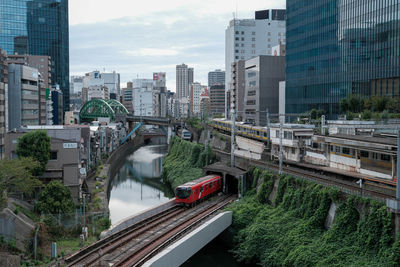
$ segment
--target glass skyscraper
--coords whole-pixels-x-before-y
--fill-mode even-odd
[[[68,13],[68,0],[0,0],[0,47],[9,54],[19,53],[17,54],[46,55],[51,57],[53,69],[51,75],[52,86],[58,84],[63,92],[64,98],[64,110],[69,110],[69,36]]]
[[[340,100],[351,94],[370,96],[376,95],[392,97],[400,97],[400,0],[287,0],[287,19],[286,76],[286,113],[299,113],[309,111],[314,108],[325,110],[332,118],[340,113],[339,106]]]

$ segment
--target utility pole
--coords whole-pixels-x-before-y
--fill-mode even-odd
[[[282,140],[283,136],[283,123],[282,118],[280,113],[279,115],[279,120],[280,126],[279,135],[280,141],[279,158],[279,175],[282,175],[282,171],[283,157],[283,145]],[[284,117],[283,118],[284,120]]]
[[[322,115],[321,120],[321,135],[325,135],[325,115]]]
[[[232,109],[232,124],[231,141],[231,167],[235,167],[235,158],[234,154],[235,148],[235,129],[236,113],[234,109]]]
[[[399,151],[400,145],[400,130],[398,130],[397,145],[397,173],[396,190],[396,200],[399,201],[400,201],[400,186],[399,182],[400,168],[400,155]]]
[[[270,116],[269,109],[267,109],[266,114],[267,133],[267,148],[270,148],[270,159],[272,162],[272,149],[270,137]]]

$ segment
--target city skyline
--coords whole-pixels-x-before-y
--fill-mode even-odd
[[[225,70],[225,31],[237,7],[239,19],[253,18],[256,10],[275,8],[285,8],[285,1],[265,1],[254,0],[250,6],[244,1],[222,1],[218,2],[193,0],[188,3],[180,0],[165,2],[157,1],[151,6],[140,6],[136,7],[133,3],[121,0],[115,0],[113,7],[103,5],[98,1],[86,1],[82,3],[76,0],[70,0],[70,69],[71,75],[80,75],[95,70],[115,71],[121,73],[121,87],[125,86],[126,82],[136,78],[151,78],[153,72],[161,71],[166,72],[167,86],[169,90],[175,91],[175,73],[176,65],[184,63],[195,68],[194,81],[207,84],[208,72],[217,69]]]

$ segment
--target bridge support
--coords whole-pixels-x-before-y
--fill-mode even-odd
[[[218,215],[206,222],[201,226],[178,241],[165,249],[160,253],[145,263],[143,266],[152,267],[179,266],[185,262],[210,242],[231,225],[232,221],[232,211],[228,212],[225,212]]]

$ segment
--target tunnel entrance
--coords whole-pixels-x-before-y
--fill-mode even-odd
[[[246,175],[246,171],[237,168],[233,168],[226,165],[218,161],[217,163],[210,165],[204,167],[203,169],[206,174],[215,174],[219,175],[223,178],[224,184],[223,188],[223,192],[227,194],[236,194],[240,197],[243,195],[246,189],[245,185],[246,183],[245,179]],[[244,187],[239,191],[239,181],[242,180]]]
[[[225,183],[225,188],[226,194],[238,194],[238,179],[231,175],[227,174],[226,176]]]

